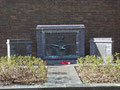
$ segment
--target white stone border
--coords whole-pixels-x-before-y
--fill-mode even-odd
[[[113,42],[111,37],[109,38],[103,38],[99,37],[101,38],[90,38],[90,41],[88,42],[95,42],[99,43],[98,42],[102,43],[106,42],[104,43],[112,43]]]
[[[37,25],[36,29],[70,29],[75,28],[73,29],[85,28],[85,25],[83,24],[76,24],[70,25],[72,24],[68,25]]]

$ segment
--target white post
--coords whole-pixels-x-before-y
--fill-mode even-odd
[[[7,52],[8,60],[10,60],[10,40],[8,38],[6,43],[7,45]]]

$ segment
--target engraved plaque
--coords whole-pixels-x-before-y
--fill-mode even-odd
[[[46,45],[45,44],[46,47],[46,51],[45,49],[46,56],[71,56],[76,55],[76,33],[72,32],[74,33],[46,33],[45,36],[46,43],[45,41]]]

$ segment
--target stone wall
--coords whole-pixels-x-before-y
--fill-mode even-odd
[[[120,0],[0,0],[0,56],[4,56],[7,55],[7,47],[6,43],[7,39],[31,39],[33,44],[32,43],[33,54],[35,57],[37,53],[36,30],[36,26],[39,25],[51,25],[58,24],[56,25],[63,24],[85,24],[86,28],[86,54],[89,54],[89,46],[90,48],[89,40],[90,38],[99,37],[112,37],[114,42],[114,52],[119,52],[120,54],[120,37],[119,39],[120,31]]]

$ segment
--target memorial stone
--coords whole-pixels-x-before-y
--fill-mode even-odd
[[[66,60],[74,60],[74,61],[79,57],[83,57],[85,54],[85,26],[82,24],[78,25],[37,25],[36,29],[38,30],[36,31],[37,37],[37,56],[40,57],[45,60],[49,60],[47,62],[55,63],[56,62]]]
[[[7,44],[6,42],[7,46],[7,54],[10,58],[11,55],[15,55],[20,56],[18,55],[23,56],[32,56],[32,41],[31,40],[23,39],[7,39]]]
[[[102,57],[105,61],[106,59],[106,58],[110,56],[111,54],[112,56],[112,38],[91,38],[90,41],[90,55],[94,55]]]

